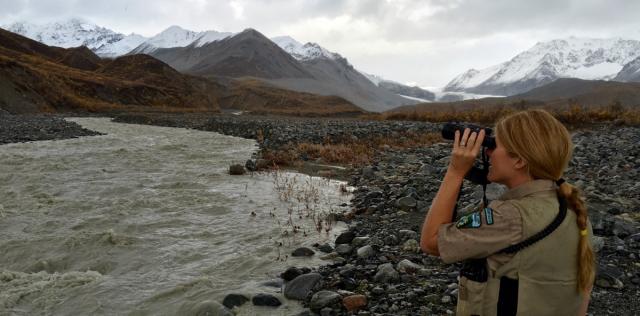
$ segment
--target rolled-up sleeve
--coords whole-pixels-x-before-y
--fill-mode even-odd
[[[489,203],[490,212],[485,210],[479,211],[480,215],[481,223],[480,227],[456,227],[456,223],[450,223],[441,225],[439,229],[437,238],[439,254],[444,262],[451,263],[470,258],[481,258],[486,257],[502,249],[518,242],[522,239],[522,219],[520,213],[516,207],[507,201],[496,201]],[[489,217],[489,223],[487,223],[487,217]]]

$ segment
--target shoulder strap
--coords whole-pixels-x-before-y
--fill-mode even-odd
[[[565,199],[561,197],[558,197],[559,205],[559,212],[553,221],[546,227],[541,231],[533,235],[527,239],[517,244],[512,245],[497,252],[498,253],[503,253],[512,254],[532,245],[541,240],[547,236],[555,230],[562,222],[566,216],[567,210],[567,203]]]

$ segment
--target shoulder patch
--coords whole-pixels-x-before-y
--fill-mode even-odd
[[[458,228],[479,228],[481,225],[481,220],[480,213],[478,210],[477,212],[473,212],[468,214],[461,217],[456,224],[457,229]]]
[[[485,220],[487,224],[487,225],[491,225],[494,223],[493,216],[493,209],[488,207],[486,207],[485,209],[484,207]]]

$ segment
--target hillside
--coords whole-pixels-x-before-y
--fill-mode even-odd
[[[289,91],[266,85],[230,79],[218,81],[182,74],[165,63],[147,55],[128,55],[111,60],[101,59],[85,47],[67,49],[48,46],[13,33],[0,29],[0,110],[12,113],[25,113],[71,111],[121,111],[144,110],[175,111],[219,111],[220,107],[266,113],[305,115],[342,115],[350,113],[364,113],[361,109],[343,99]]]
[[[453,102],[424,103],[413,106],[402,106],[388,112],[401,112],[407,113],[418,112],[444,112],[478,110],[492,110],[505,107],[518,108],[523,108],[535,106],[558,110],[566,109],[573,104],[588,108],[596,108],[614,105],[634,109],[640,109],[640,83],[627,83],[597,80],[587,80],[563,78],[538,88],[533,89],[528,92],[504,98],[486,98]]]
[[[259,80],[251,79],[244,80],[234,80],[229,84],[229,88],[225,96],[219,99],[221,108],[226,109],[233,109],[252,112],[258,114],[284,114],[310,116],[331,116],[336,115],[341,116],[365,113],[362,109],[342,98],[333,96],[319,96],[314,94],[297,92],[270,86]]]
[[[219,109],[215,97],[216,85],[203,79],[183,75],[175,71],[164,77],[149,75],[154,68],[169,67],[159,61],[143,58],[120,58],[111,62],[103,61],[86,48],[76,48],[66,49],[47,46],[16,34],[0,29],[0,108],[12,113],[67,111],[97,111],[129,108],[139,106],[145,107],[206,109],[215,111]],[[113,70],[118,68],[127,69],[119,73]],[[193,88],[189,90],[184,90],[188,86]],[[136,77],[135,74],[145,74]]]

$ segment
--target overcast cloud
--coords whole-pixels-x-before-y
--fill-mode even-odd
[[[520,1],[512,0],[425,0],[421,1],[407,0],[236,0],[226,1],[204,0],[156,0],[152,1],[126,0],[94,1],[64,0],[0,0],[0,25],[21,21],[40,23],[62,20],[71,17],[80,17],[115,31],[127,34],[134,32],[146,36],[152,36],[174,24],[195,31],[212,30],[237,32],[249,27],[254,28],[268,36],[289,35],[301,42],[316,42],[328,49],[344,56],[358,69],[400,82],[439,87],[444,85],[455,76],[471,68],[481,69],[507,60],[538,42],[571,36],[595,38],[621,37],[631,39],[640,39],[640,1],[555,0]]]

